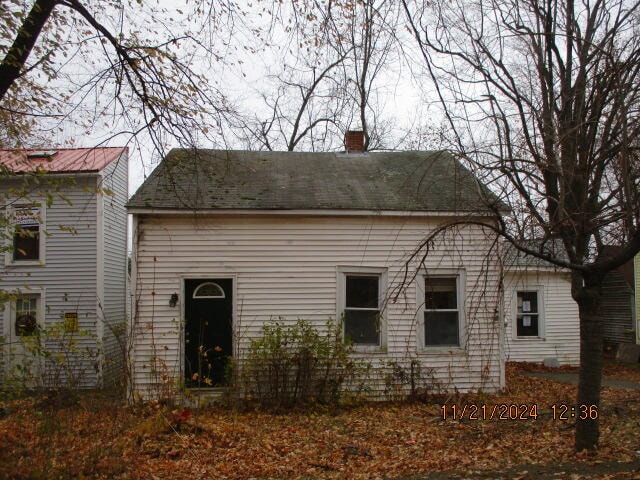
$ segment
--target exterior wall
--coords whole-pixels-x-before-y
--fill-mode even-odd
[[[61,349],[50,341],[47,346],[50,350],[71,353],[63,363],[72,368],[79,381],[79,387],[91,387],[96,384],[97,374],[94,360],[90,359],[96,352],[96,340],[98,333],[96,322],[96,287],[97,283],[96,266],[96,244],[97,234],[96,213],[97,207],[95,193],[96,175],[77,176],[76,178],[57,176],[52,181],[59,186],[63,198],[53,193],[53,204],[46,207],[45,265],[5,265],[5,256],[0,254],[0,289],[7,291],[20,291],[27,293],[34,289],[39,289],[44,299],[43,306],[45,327],[50,328],[61,324],[65,312],[77,312],[80,333],[64,335],[66,347]],[[44,372],[44,381],[51,383],[59,381],[59,376],[66,378],[64,373],[50,365]],[[18,179],[4,179],[1,188],[5,189],[14,188],[21,189]],[[0,319],[0,327],[4,328],[6,318],[10,313],[9,305],[5,304]],[[40,199],[44,202],[44,198],[34,193],[32,199]]]
[[[605,341],[611,343],[635,343],[635,338],[633,312],[634,292],[622,273],[617,270],[613,270],[606,275],[603,281],[600,311],[603,318],[603,331]]]
[[[331,317],[336,318],[339,267],[387,267],[389,292],[400,292],[396,301],[390,300],[384,313],[387,341],[385,346],[372,352],[355,354],[372,362],[371,389],[380,394],[384,388],[382,382],[391,360],[407,365],[413,358],[432,371],[434,388],[469,390],[494,390],[504,385],[504,372],[501,360],[498,299],[499,270],[496,257],[484,255],[492,241],[477,227],[470,227],[435,244],[423,263],[429,269],[463,269],[465,282],[465,323],[466,341],[461,348],[446,347],[419,349],[417,333],[418,304],[415,275],[418,259],[411,260],[405,287],[398,291],[403,284],[404,264],[424,237],[445,219],[377,216],[371,217],[297,217],[285,215],[225,216],[196,216],[187,214],[180,216],[156,216],[134,215],[134,244],[132,278],[136,308],[133,318],[133,390],[143,396],[152,396],[169,382],[182,382],[183,279],[228,277],[234,279],[234,306],[235,356],[240,357],[252,338],[260,336],[262,325],[276,317],[290,323],[302,318],[321,326]],[[168,305],[172,293],[179,293],[179,303],[173,308]]]
[[[127,228],[127,215],[125,204],[128,198],[128,162],[126,153],[112,163],[102,172],[102,189],[112,194],[100,195],[98,201],[102,203],[102,247],[98,262],[102,263],[101,271],[103,279],[101,285],[99,320],[103,321],[101,338],[103,353],[101,367],[103,371],[103,382],[107,385],[114,382],[120,381],[124,357],[126,324]]]
[[[536,269],[532,268],[519,271],[509,270],[505,276],[504,321],[505,331],[505,360],[511,361],[542,362],[546,357],[556,357],[560,364],[579,365],[579,318],[577,305],[571,296],[571,287],[569,274],[551,269]],[[542,315],[543,330],[541,336],[529,338],[517,337],[516,326],[516,291],[521,290],[534,290],[538,290],[542,296]]]

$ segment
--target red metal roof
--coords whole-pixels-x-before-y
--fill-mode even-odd
[[[127,151],[127,147],[97,147],[93,148],[30,149],[0,150],[0,163],[14,173],[32,172],[38,170],[43,170],[49,173],[62,173],[99,172]]]

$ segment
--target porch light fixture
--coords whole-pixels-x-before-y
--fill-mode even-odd
[[[169,302],[169,306],[171,307],[175,307],[177,303],[178,299],[178,294],[176,293],[172,293]]]

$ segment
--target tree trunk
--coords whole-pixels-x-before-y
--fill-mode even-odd
[[[594,450],[598,447],[599,433],[598,411],[600,403],[600,396],[603,360],[603,341],[602,320],[599,314],[600,292],[600,281],[589,281],[585,280],[584,285],[573,289],[574,298],[578,304],[580,324],[580,361],[579,380],[576,411],[575,451]],[[574,272],[574,276],[582,276]]]
[[[11,86],[20,76],[28,58],[44,26],[48,20],[53,10],[58,3],[58,0],[37,0],[34,4],[25,20],[19,29],[15,39],[0,65],[0,101],[5,95]]]

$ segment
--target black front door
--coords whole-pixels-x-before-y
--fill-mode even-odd
[[[189,388],[219,387],[224,385],[228,361],[232,354],[232,296],[233,292],[231,279],[200,279],[196,280],[185,280],[185,368],[185,385]]]

